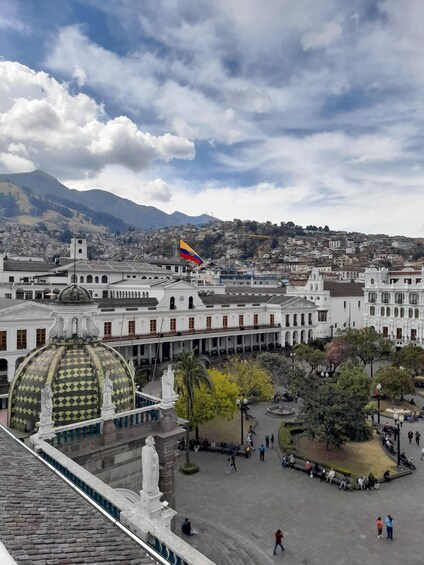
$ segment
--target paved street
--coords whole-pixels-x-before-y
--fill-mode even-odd
[[[303,473],[282,469],[276,450],[267,450],[264,463],[259,462],[258,450],[249,460],[237,458],[238,472],[226,474],[226,456],[216,453],[192,453],[191,458],[201,466],[201,472],[190,477],[177,473],[177,511],[190,517],[195,528],[197,519],[215,523],[246,537],[271,556],[274,538],[273,534],[279,526],[284,531],[286,551],[274,557],[274,561],[303,565],[328,564],[334,565],[391,564],[416,565],[424,562],[424,549],[421,541],[424,522],[424,462],[420,461],[421,447],[408,446],[407,431],[419,429],[424,440],[424,422],[417,424],[404,423],[402,431],[402,450],[413,456],[418,468],[414,474],[381,486],[378,492],[344,492],[335,487],[309,478]],[[266,433],[277,435],[280,420],[267,416],[264,405],[258,405],[251,410],[258,418],[255,441],[263,441]],[[389,513],[394,517],[394,542],[377,538],[375,522],[379,515],[385,518]]]

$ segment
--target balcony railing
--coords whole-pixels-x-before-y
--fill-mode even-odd
[[[152,337],[157,338],[194,335],[202,335],[214,333],[226,333],[224,332],[232,333],[240,331],[240,326],[235,326],[233,327],[226,327],[207,329],[192,329],[181,331],[174,331],[157,333],[157,332],[142,334],[119,336],[104,336],[103,341],[127,341],[136,340],[151,339]],[[245,331],[250,330],[272,329],[281,327],[281,324],[265,324],[261,325],[257,325],[243,326]]]

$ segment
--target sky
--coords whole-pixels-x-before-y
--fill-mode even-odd
[[[424,1],[418,0],[213,0],[0,0],[0,172],[25,172],[40,168],[73,189],[100,188],[142,204],[155,206],[169,213],[177,210],[192,215],[207,213],[224,220],[238,219],[320,225],[352,231],[424,236],[424,139],[423,132],[424,110]]]

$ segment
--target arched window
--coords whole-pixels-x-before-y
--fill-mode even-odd
[[[176,309],[175,302],[175,297],[170,297],[170,310],[174,310]]]
[[[396,293],[395,296],[395,303],[398,304],[403,304],[404,302],[404,294],[402,293]]]
[[[390,300],[390,296],[388,292],[384,292],[383,294],[382,292],[382,303],[388,304]]]
[[[404,308],[402,308],[404,307],[400,308],[400,317],[404,317]]]
[[[408,316],[409,318],[413,318],[413,309],[411,308],[409,308],[408,312]]]
[[[419,309],[417,308],[415,308],[415,318],[419,318]]]
[[[95,283],[98,284],[99,282],[99,277],[97,276],[95,276]]]
[[[80,283],[84,283],[84,276],[80,276]]]
[[[381,316],[385,316],[385,307],[381,307]]]
[[[375,279],[373,278],[371,278],[370,283],[372,285],[376,284],[375,283]]]
[[[376,301],[377,296],[375,292],[370,292],[368,295],[368,301],[371,303],[375,303]]]
[[[375,308],[376,307],[372,306],[370,308],[370,315],[373,316],[375,315]]]
[[[409,303],[414,305],[418,304],[418,295],[415,293],[411,293],[409,296]]]
[[[313,284],[310,284],[310,290],[313,291]]]
[[[316,284],[315,287],[315,291],[318,291],[318,284]]]
[[[193,297],[189,297],[189,309],[194,309]]]
[[[93,282],[93,278],[92,275],[87,275],[87,283],[91,283]]]
[[[103,275],[101,281],[103,283],[108,283],[108,277],[105,275]]]
[[[77,282],[77,276],[73,274],[71,277],[71,282],[72,284],[76,284]]]
[[[394,310],[394,316],[397,317],[399,316],[399,311],[398,307],[395,307]]]
[[[386,315],[389,316],[391,315],[391,311],[390,307],[387,307],[386,311]]]

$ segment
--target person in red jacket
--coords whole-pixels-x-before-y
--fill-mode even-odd
[[[280,546],[283,552],[285,548],[282,544],[283,534],[281,530],[279,528],[275,533],[275,545],[273,554],[276,555],[276,550],[278,546]]]

